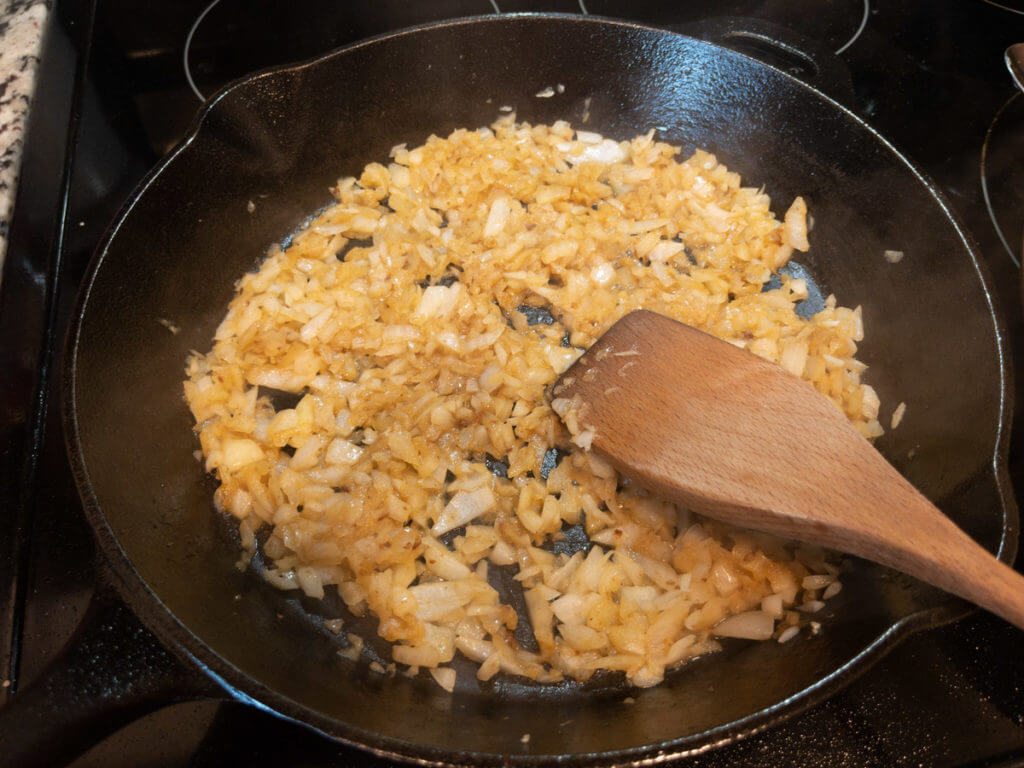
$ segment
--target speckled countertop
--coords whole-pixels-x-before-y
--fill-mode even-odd
[[[7,249],[7,241],[18,178],[25,128],[32,97],[44,24],[50,4],[49,0],[0,0],[0,268]]]

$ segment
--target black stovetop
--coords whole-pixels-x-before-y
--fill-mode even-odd
[[[501,11],[541,10],[618,16],[699,34],[721,28],[720,16],[790,43],[807,56],[755,51],[813,83],[869,121],[937,181],[980,246],[1007,319],[1016,359],[1024,352],[1018,269],[1024,229],[1024,98],[1016,94],[1001,59],[1006,45],[1024,40],[1024,4],[1019,0],[537,0],[222,0],[186,0],[162,4],[117,0],[57,1],[48,29],[0,296],[0,446],[0,660],[12,690],[30,685],[71,636],[93,593],[99,567],[65,459],[56,396],[61,341],[78,283],[99,236],[142,175],[182,136],[205,94],[254,69],[309,57],[373,34],[431,20]],[[702,766],[1024,765],[1024,634],[985,614],[975,614],[959,623],[913,636],[838,695],[781,726],[688,762]],[[243,705],[202,702],[170,705],[109,737],[73,764],[78,768],[136,766],[378,766],[384,763]],[[1015,438],[1010,467],[1019,488],[1024,482],[1024,460]],[[1014,438],[1024,423],[1016,418]]]

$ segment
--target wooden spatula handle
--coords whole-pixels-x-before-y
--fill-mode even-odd
[[[985,562],[977,562],[978,571],[971,579],[963,582],[963,587],[958,589],[948,588],[950,592],[965,598],[1001,617],[1019,628],[1024,629],[1024,576],[994,558],[981,547],[977,547],[979,554],[984,557]]]
[[[828,499],[841,511],[842,527],[816,536],[810,519],[789,520],[798,539],[813,540],[889,566],[972,602],[1024,629],[1024,577],[1000,561],[968,535],[918,491],[875,451],[865,445],[862,455],[856,459],[858,472],[834,480],[836,493]],[[871,487],[856,489],[856,481],[871,483]]]
[[[922,498],[923,506],[919,516],[928,520],[928,524],[914,544],[913,549],[894,552],[895,557],[889,557],[888,547],[883,544],[873,554],[865,553],[867,557],[899,569],[946,591],[964,598],[1024,629],[1024,576],[997,559],[944,516],[933,515],[933,506]]]

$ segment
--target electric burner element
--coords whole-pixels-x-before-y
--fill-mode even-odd
[[[825,49],[841,54],[863,33],[870,16],[870,0],[720,0],[713,5],[693,0],[669,4],[656,0],[548,0],[540,4],[526,0],[433,0],[429,3],[411,3],[400,0],[352,0],[343,4],[328,0],[293,0],[285,5],[271,0],[212,0],[196,17],[185,38],[183,58],[185,77],[193,93],[201,100],[231,80],[267,67],[308,59],[358,40],[399,28],[455,17],[536,10],[602,15],[672,28],[711,18],[742,16],[772,23],[820,44]]]
[[[991,5],[1016,14],[1024,15],[1024,0],[982,0],[990,5]]]
[[[757,19],[790,29],[806,38],[818,41],[822,46],[837,53],[843,52],[862,34],[870,16],[870,0],[722,0],[712,3],[689,0],[667,3],[657,0],[585,0],[585,8],[590,14],[631,19],[657,26],[672,27],[686,24],[712,17],[744,17]]]
[[[184,52],[185,75],[193,92],[202,100],[231,80],[264,68],[309,59],[350,43],[396,29],[451,18],[495,13],[501,0],[432,0],[428,2],[408,2],[404,0],[293,0],[283,3],[278,0],[213,0],[196,18],[186,37]]]
[[[992,223],[1001,242],[1011,260],[1019,267],[1024,259],[1024,171],[1024,163],[1020,162],[1024,155],[1024,99],[1018,91],[1012,95],[998,111],[987,131],[980,158],[980,178],[983,195]]]

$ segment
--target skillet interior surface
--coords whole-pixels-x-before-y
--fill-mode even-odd
[[[188,352],[207,349],[239,276],[255,267],[266,250],[330,200],[328,189],[338,178],[387,157],[390,146],[493,122],[501,104],[514,105],[520,120],[579,122],[589,104],[587,128],[621,139],[660,125],[659,137],[684,149],[708,148],[750,185],[766,187],[780,216],[795,195],[805,196],[814,220],[812,249],[802,262],[825,293],[835,292],[845,306],[863,305],[867,338],[860,353],[887,410],[906,400],[906,418],[877,445],[903,474],[986,547],[1010,557],[1016,545],[1016,512],[1003,486],[1007,384],[1000,326],[969,244],[929,185],[867,127],[824,97],[782,73],[720,48],[661,31],[579,17],[520,16],[448,23],[375,39],[305,65],[264,74],[225,89],[201,115],[195,131],[146,182],[115,224],[93,264],[74,334],[67,393],[72,455],[88,513],[137,610],[163,637],[194,655],[238,692],[347,741],[429,761],[533,760],[542,755],[586,755],[623,760],[702,747],[765,723],[826,692],[880,653],[902,630],[953,616],[963,604],[907,578],[861,562],[851,562],[841,594],[829,604],[820,634],[781,645],[739,643],[671,674],[661,687],[638,692],[616,687],[539,689],[507,680],[486,688],[466,683],[450,697],[428,679],[385,677],[337,656],[338,642],[297,604],[236,569],[237,552],[212,509],[213,482],[192,455],[198,446],[180,388]],[[534,95],[561,82],[566,91],[549,99]],[[905,252],[897,265],[882,257],[886,248]],[[181,327],[173,335],[159,319]]]

